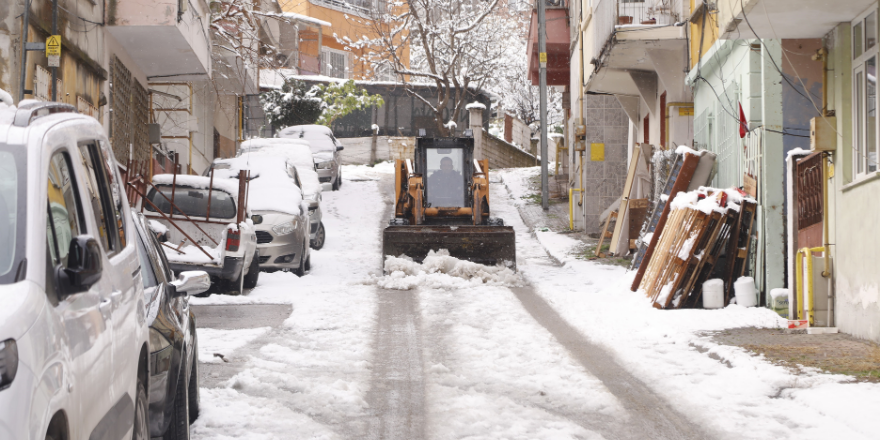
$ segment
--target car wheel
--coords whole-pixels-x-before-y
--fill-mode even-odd
[[[190,378],[188,388],[189,420],[191,424],[198,418],[200,409],[199,406],[200,402],[199,387],[198,346],[197,333],[194,333],[192,346],[193,354]]]
[[[325,229],[322,222],[321,222],[316,232],[315,237],[311,242],[311,248],[316,250],[320,250],[324,246],[325,240]]]
[[[186,379],[187,368],[185,364],[187,357],[185,352],[182,358],[183,364],[180,369],[174,400],[174,404],[169,425],[163,440],[188,440],[190,435],[190,429],[188,387]]]
[[[298,267],[294,270],[294,274],[299,277],[301,277],[305,275],[305,270],[306,272],[305,266],[306,262],[305,253],[305,249],[303,249],[302,256],[299,263]]]
[[[332,185],[332,190],[334,191],[338,191],[339,189],[339,178],[335,179]]]
[[[255,252],[252,262],[247,273],[244,278],[243,286],[246,288],[251,289],[255,288],[260,274],[259,259],[259,252]]]
[[[138,377],[136,390],[135,413],[134,423],[132,431],[132,440],[149,440],[150,434],[149,436],[147,405],[148,407],[147,397],[145,389],[145,385],[142,380]]]

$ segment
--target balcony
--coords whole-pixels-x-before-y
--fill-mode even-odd
[[[685,21],[690,15],[690,2],[686,0],[605,0],[595,3],[591,10],[585,12],[591,17],[586,32],[584,58],[593,65],[592,71],[584,72],[589,91],[625,95],[640,95],[640,83],[655,72],[672,83],[683,80],[674,78],[685,63],[687,42]]]
[[[570,35],[568,11],[567,5],[561,0],[547,0],[545,9],[546,31],[547,69],[547,85],[554,86],[564,86],[570,83]],[[539,58],[537,10],[532,10],[528,41],[529,77],[533,85],[539,85]]]
[[[842,22],[849,22],[872,5],[876,4],[876,0],[852,0],[832,2],[825,0],[718,0],[716,8],[719,28],[722,32],[722,38],[743,39],[762,38],[801,39],[822,37]],[[743,15],[743,5],[748,13]]]
[[[176,80],[205,79],[211,72],[211,43],[208,36],[210,16],[208,5],[204,0],[162,0],[154,1],[126,0],[116,0],[114,8],[107,8],[107,26],[110,33],[143,71],[148,78],[170,78]]]

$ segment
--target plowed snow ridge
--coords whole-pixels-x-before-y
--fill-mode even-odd
[[[518,274],[506,266],[489,266],[463,260],[450,256],[448,250],[442,249],[437,252],[431,251],[421,264],[405,256],[398,257],[386,256],[384,267],[386,275],[382,277],[376,277],[371,280],[381,288],[399,290],[410,290],[417,286],[426,288],[447,290],[481,286],[494,286],[517,287],[525,285],[523,278]]]

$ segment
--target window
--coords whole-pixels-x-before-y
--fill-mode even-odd
[[[171,199],[176,207],[174,211],[175,215],[185,214],[192,217],[205,217],[208,210],[208,195],[210,191],[210,219],[234,219],[237,214],[235,203],[232,196],[216,188],[212,190],[191,188],[177,186],[172,195],[172,187],[167,185],[157,185],[161,193],[152,188],[146,196],[158,209],[167,214],[171,213]],[[156,212],[152,205],[148,204],[144,207],[149,211]]]
[[[113,172],[107,169],[109,162],[105,161],[96,143],[86,143],[79,146],[83,167],[87,170],[86,189],[98,229],[96,236],[108,253],[114,253],[123,247],[125,243],[121,217],[117,205],[118,195],[114,199],[109,176]]]
[[[465,195],[463,171],[464,167],[462,150],[458,148],[430,148],[426,150],[427,173],[428,177],[426,191],[428,205],[432,207],[465,207]]]
[[[349,61],[348,52],[337,50],[324,47],[321,52],[322,54],[322,62],[321,66],[322,74],[326,76],[338,78],[348,78]]]
[[[853,170],[856,177],[877,171],[878,141],[878,125],[877,108],[878,104],[877,87],[878,38],[877,11],[873,9],[862,14],[852,23],[853,91]]]
[[[9,284],[19,281],[19,268],[24,266],[26,222],[20,220],[24,218],[26,195],[26,167],[24,161],[28,152],[21,148],[10,147],[0,142],[0,285]]]
[[[51,263],[66,267],[71,240],[84,233],[82,213],[79,196],[76,189],[75,180],[70,163],[69,156],[63,152],[57,152],[52,157],[48,171],[47,218],[47,237]]]

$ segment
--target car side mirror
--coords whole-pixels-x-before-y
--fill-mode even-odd
[[[211,285],[210,277],[205,271],[184,271],[179,274],[178,279],[173,281],[169,284],[175,289],[171,296],[174,297],[179,297],[184,296],[187,294],[198,294],[207,291]]]
[[[344,146],[343,146],[340,145],[336,147],[336,151],[340,151],[344,150]]]
[[[72,239],[69,245],[67,267],[59,268],[58,274],[59,282],[63,295],[67,296],[87,290],[101,279],[102,273],[102,255],[97,241],[89,235],[81,235]]]

